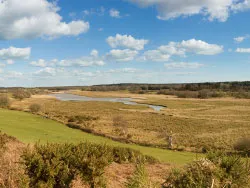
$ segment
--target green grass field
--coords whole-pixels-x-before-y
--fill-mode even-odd
[[[96,136],[82,132],[81,131],[69,128],[66,126],[57,122],[47,119],[42,118],[42,117],[23,112],[6,110],[0,109],[0,129],[2,132],[15,137],[21,141],[25,143],[34,143],[39,141],[40,143],[53,142],[61,143],[64,142],[70,142],[74,143],[82,141],[87,141],[97,143],[105,143],[110,145],[133,148],[140,151],[144,154],[153,156],[163,162],[173,163],[175,164],[182,165],[193,160],[197,157],[194,153],[182,152],[178,152],[160,149],[147,147],[138,146],[138,145],[125,144],[113,141],[102,137]]]

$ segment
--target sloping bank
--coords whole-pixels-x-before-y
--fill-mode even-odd
[[[52,120],[46,119],[42,117],[23,112],[0,109],[0,130],[5,133],[9,135],[13,136],[17,138],[21,141],[25,143],[31,143],[38,142],[42,143],[51,142],[58,142],[56,143],[65,142],[70,142],[74,143],[83,141],[87,141],[95,143],[105,143],[109,145],[132,148],[141,151],[143,154],[152,156],[158,159],[163,162],[173,163],[181,165],[191,161],[197,157],[194,153],[173,151],[155,148],[139,146],[138,145],[121,143],[102,137],[86,133],[76,129],[72,129],[64,125]]]

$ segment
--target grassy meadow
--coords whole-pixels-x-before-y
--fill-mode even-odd
[[[129,144],[125,144],[113,141],[109,139],[85,133],[81,131],[74,129],[69,128],[62,124],[52,120],[46,119],[42,117],[23,112],[6,110],[0,109],[0,129],[2,132],[15,137],[21,141],[25,143],[33,143],[37,142],[44,143],[50,142],[57,143],[62,143],[66,142],[73,143],[77,143],[82,141],[86,141],[101,144],[105,143],[109,145],[117,146],[126,147],[138,150],[144,154],[152,156],[158,159],[163,162],[178,164],[182,165],[195,159],[196,155],[191,153],[185,152],[176,152],[168,150],[159,149],[155,148],[145,147]]]
[[[250,136],[250,115],[250,100],[246,99],[221,98],[217,99],[182,99],[171,96],[151,94],[132,94],[125,92],[101,92],[79,91],[69,91],[72,93],[80,95],[96,97],[132,97],[136,102],[150,104],[163,105],[168,107],[158,112],[156,112],[145,106],[136,105],[136,106],[121,104],[123,103],[97,102],[82,102],[60,101],[50,97],[37,96],[21,101],[14,101],[11,108],[22,110],[28,110],[29,105],[35,103],[39,103],[42,108],[40,113],[63,123],[67,123],[70,117],[79,116],[88,116],[95,117],[98,119],[79,125],[85,128],[87,128],[114,138],[120,138],[130,140],[136,143],[149,144],[161,147],[167,147],[166,135],[172,133],[173,139],[174,147],[181,150],[194,151],[200,151],[204,148],[213,148],[231,150],[236,142],[241,138]],[[113,118],[121,115],[123,121],[127,123],[128,134],[130,134],[130,138],[125,138],[117,133],[116,128],[113,124]]]

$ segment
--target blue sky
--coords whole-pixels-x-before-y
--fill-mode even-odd
[[[29,87],[38,86],[107,84],[114,83],[178,83],[216,81],[241,81],[250,80],[250,26],[248,22],[250,14],[250,0],[195,0],[191,1],[181,0],[77,0],[70,1],[66,0],[51,1],[45,0],[27,0],[21,4],[19,0],[0,0],[0,86],[25,86]]]

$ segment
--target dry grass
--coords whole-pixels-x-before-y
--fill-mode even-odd
[[[1,152],[0,159],[0,187],[7,188],[7,187],[14,188],[25,187],[26,184],[27,186],[28,181],[27,177],[24,175],[24,171],[19,162],[20,158],[20,156],[23,150],[25,145],[22,143],[12,138],[11,138],[7,140],[7,141],[5,150]],[[1,137],[5,136],[0,134],[0,138]]]
[[[12,107],[27,110],[29,105],[35,102],[42,106],[41,113],[46,114],[51,118],[62,122],[67,123],[69,117],[77,115],[86,115],[99,117],[99,120],[93,121],[88,124],[83,125],[99,133],[103,133],[109,136],[118,138],[122,137],[114,130],[116,129],[113,125],[113,118],[116,116],[122,116],[124,121],[128,122],[128,134],[132,135],[131,140],[138,143],[149,143],[155,145],[168,146],[166,140],[162,135],[163,132],[173,132],[173,140],[175,147],[183,148],[183,145],[186,150],[194,150],[194,148],[210,147],[217,148],[232,149],[235,142],[242,137],[250,137],[250,100],[244,99],[234,99],[230,98],[214,99],[179,99],[170,96],[151,94],[132,94],[124,92],[100,92],[78,91],[71,91],[71,93],[87,96],[102,97],[131,97],[138,102],[159,105],[163,105],[169,107],[157,113],[144,106],[137,106],[125,105],[120,103],[100,102],[64,102],[51,98],[39,96],[34,97],[20,101],[13,102]]]

